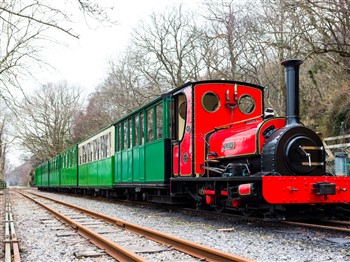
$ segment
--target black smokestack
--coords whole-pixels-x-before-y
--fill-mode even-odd
[[[303,61],[296,59],[291,59],[285,61],[281,63],[285,68],[286,82],[286,124],[289,125],[300,124],[299,107],[299,68]]]

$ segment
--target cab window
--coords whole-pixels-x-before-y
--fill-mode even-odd
[[[212,92],[208,92],[204,94],[202,98],[202,105],[204,109],[208,112],[214,112],[218,109],[220,105],[220,101],[218,96],[214,93]]]
[[[176,100],[177,124],[177,133],[176,135],[178,140],[182,140],[184,134],[185,128],[186,119],[187,111],[187,105],[186,96],[183,94],[182,94],[178,96]]]
[[[249,114],[253,113],[256,107],[256,103],[253,97],[247,94],[246,95],[242,95],[239,100],[238,105],[238,106],[240,110],[243,114]]]

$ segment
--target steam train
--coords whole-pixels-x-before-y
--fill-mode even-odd
[[[214,80],[188,83],[165,94],[63,152],[37,167],[35,173],[35,184],[41,190],[81,193],[140,200],[162,203],[181,204],[212,208],[221,211],[225,209],[235,210],[247,215],[254,214],[261,214],[266,217],[275,217],[290,213],[300,213],[321,209],[326,213],[341,204],[350,202],[350,177],[339,177],[325,172],[325,152],[322,141],[316,133],[300,123],[299,112],[299,67],[303,61],[294,59],[282,62],[286,72],[286,117],[274,117],[272,110],[268,108],[264,111],[264,88],[257,85],[234,81]]]

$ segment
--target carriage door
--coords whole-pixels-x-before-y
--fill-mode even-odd
[[[189,176],[193,173],[192,170],[192,161],[193,157],[192,142],[192,97],[191,86],[174,96],[173,121],[173,163],[173,172],[175,176]]]

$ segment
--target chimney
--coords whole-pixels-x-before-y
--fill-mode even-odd
[[[299,109],[299,68],[303,61],[298,59],[291,59],[282,62],[281,64],[285,67],[286,85],[286,125],[293,125],[300,124]]]

